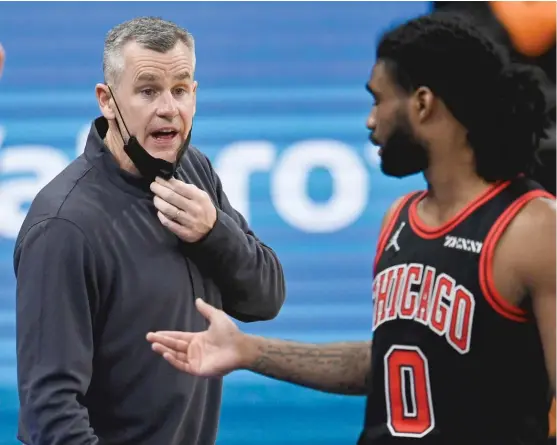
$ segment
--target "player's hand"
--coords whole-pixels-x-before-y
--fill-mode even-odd
[[[239,330],[233,321],[222,311],[217,309],[198,298],[196,304],[198,310],[210,323],[208,330],[196,333],[173,331],[162,331],[147,333],[147,339],[152,345],[152,349],[159,354],[172,365],[179,370],[196,376],[207,377],[223,376],[236,369],[243,367],[242,343],[244,335]]]
[[[217,217],[216,209],[207,193],[194,185],[185,183],[173,178],[167,181],[157,177],[155,182],[151,183],[150,189],[155,194],[154,203],[158,211],[158,217],[162,224],[184,241],[192,243],[200,240],[213,228]]]

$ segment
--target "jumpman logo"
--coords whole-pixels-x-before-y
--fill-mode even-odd
[[[390,240],[386,247],[385,251],[389,250],[389,248],[393,247],[397,253],[400,249],[400,247],[398,244],[398,238],[402,230],[406,224],[406,222],[402,222],[399,227],[393,235]]]

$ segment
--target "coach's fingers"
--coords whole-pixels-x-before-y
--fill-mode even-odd
[[[173,178],[167,181],[159,177],[156,178],[156,183],[161,185],[170,189],[179,195],[187,199],[193,200],[194,199],[198,199],[202,196],[204,192],[193,184],[188,184],[180,180]]]
[[[171,220],[176,220],[180,215],[184,211],[182,209],[168,202],[157,196],[154,196],[153,202],[157,210],[161,213],[167,218]]]
[[[175,207],[180,209],[184,209],[187,204],[188,199],[183,196],[172,188],[164,185],[157,182],[153,182],[150,186],[151,191],[156,195],[155,200],[158,198],[163,201],[170,204]]]
[[[189,228],[176,222],[172,220],[168,217],[164,215],[161,211],[157,211],[157,215],[162,225],[164,226],[182,240],[187,242],[191,242],[194,238],[194,236]],[[178,214],[177,212],[172,216],[174,217]],[[180,215],[184,214],[180,211]]]

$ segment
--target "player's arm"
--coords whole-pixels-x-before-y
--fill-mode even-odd
[[[557,296],[556,287],[556,211],[555,202],[545,199],[532,202],[525,210],[527,223],[522,226],[530,228],[524,231],[524,236],[521,251],[517,251],[519,271],[521,277],[532,298],[533,310],[538,326],[544,352],[547,370],[554,393],[556,388],[556,300]]]
[[[50,445],[94,445],[99,442],[90,425],[87,409],[79,403],[87,392],[92,374],[93,347],[94,291],[96,283],[96,270],[92,252],[83,235],[73,224],[61,219],[51,219],[35,225],[28,231],[15,250],[14,263],[17,280],[17,363],[22,439],[31,444]]]
[[[210,324],[208,331],[195,333],[168,331],[161,331],[147,334],[147,340],[153,344],[153,349],[161,355],[179,370],[200,376],[221,376],[237,369],[245,369],[272,378],[325,392],[349,395],[365,395],[368,391],[369,379],[371,375],[371,341],[322,344],[308,344],[265,338],[241,333],[233,322],[221,311],[199,300],[195,302],[199,311],[209,320]],[[385,216],[381,226],[386,226],[400,201],[396,201]]]
[[[231,319],[222,311],[198,299],[196,303],[198,310],[209,322],[208,330],[201,332],[161,331],[147,334],[147,340],[152,343],[153,349],[179,370],[203,377],[221,376],[238,369],[245,369],[269,377],[325,392],[350,395],[362,395],[367,393],[368,379],[370,375],[371,355],[371,342],[336,343],[328,344],[306,344],[265,338],[242,333]]]
[[[325,392],[349,395],[366,395],[368,388],[368,382],[371,372],[371,342],[354,342],[323,344],[307,344],[245,335],[242,341],[243,359],[245,364],[243,368],[268,377]]]
[[[299,343],[245,335],[243,352],[247,360],[244,367],[249,370],[269,377],[326,392],[350,395],[363,395],[367,393],[369,380],[371,373],[371,341],[361,342],[350,342],[326,344],[321,345]],[[381,234],[404,198],[402,197],[395,201],[384,215],[381,226]]]
[[[555,202],[547,199],[536,199],[529,203],[508,227],[508,253],[513,269],[522,286],[531,295],[534,315],[537,323],[544,352],[547,370],[553,390],[555,392],[556,354],[556,242],[556,217]]]

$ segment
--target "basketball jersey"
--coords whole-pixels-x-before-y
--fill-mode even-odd
[[[496,183],[442,227],[430,228],[419,221],[416,208],[427,192],[416,192],[404,198],[383,230],[378,244],[373,283],[374,312],[371,374],[364,429],[358,445],[382,445],[418,443],[425,445],[481,445],[546,444],[551,393],[540,339],[527,296],[522,307],[512,306],[499,295],[493,284],[492,263],[495,245],[513,218],[531,200],[540,197],[554,198],[535,183],[524,178]]]

